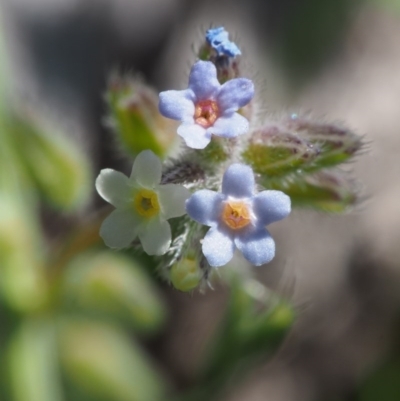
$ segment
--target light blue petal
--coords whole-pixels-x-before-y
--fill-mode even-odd
[[[206,31],[206,40],[212,47],[217,46],[221,44],[221,42],[229,40],[229,33],[223,28],[225,27],[219,27],[215,28],[212,28]]]
[[[136,158],[133,165],[131,175],[131,179],[132,179],[144,187],[149,188],[154,188],[155,185],[159,184],[161,180],[162,170],[162,165],[160,159],[150,150],[145,150],[140,153]]]
[[[274,258],[275,254],[275,244],[273,239],[269,233],[265,228],[260,230],[251,232],[246,235],[245,234],[237,236],[234,241],[236,246],[242,253],[245,259],[247,259],[252,265],[258,266],[270,262]]]
[[[202,100],[210,99],[214,99],[218,92],[220,88],[220,84],[217,78],[216,68],[212,62],[204,61],[197,61],[193,66],[190,73],[189,80],[189,88],[194,92],[197,101]]]
[[[184,140],[187,146],[194,149],[203,149],[208,145],[211,140],[211,133],[201,126],[197,124],[193,123],[186,124],[181,124],[178,128],[177,132]]]
[[[291,201],[289,196],[280,191],[272,190],[268,190],[260,193],[255,196],[253,202],[253,210],[255,215],[257,219],[257,225],[261,225],[265,226],[272,223],[280,220],[288,216],[291,210]]]
[[[161,255],[165,254],[168,250],[170,246],[171,240],[171,231],[169,223],[165,220],[162,220],[158,218],[153,218],[147,223],[139,233],[139,238],[143,247],[144,251],[149,255]]]
[[[164,184],[166,185],[161,185],[156,188],[161,206],[162,211],[164,216],[167,220],[171,218],[182,216],[186,213],[185,203],[191,194],[189,190],[182,185],[170,184]]]
[[[168,118],[176,120],[185,121],[190,120],[194,115],[194,95],[191,89],[179,91],[174,90],[164,91],[159,94],[159,110],[162,115]]]
[[[229,234],[229,233],[221,231],[216,227],[212,227],[207,233],[203,240],[202,247],[202,251],[208,262],[212,267],[218,267],[222,266],[226,264],[232,259],[234,252],[235,248],[233,240]]]
[[[248,79],[244,78],[237,78],[228,81],[222,85],[217,97],[217,102],[223,115],[225,112],[229,113],[235,111],[244,106],[250,102],[254,95],[254,85],[252,81]]]
[[[221,43],[216,49],[219,55],[224,54],[222,55],[233,58],[242,54],[239,48],[235,43],[230,41],[228,41]]]
[[[222,207],[221,203],[223,196],[216,192],[209,190],[206,189],[195,192],[186,202],[186,210],[189,216],[193,219],[202,224],[210,226],[214,225],[218,222]]]
[[[105,200],[111,204],[116,207],[123,207],[132,201],[133,193],[133,189],[130,182],[129,178],[122,173],[111,169],[103,169],[100,173],[96,180],[96,189],[101,197]]]
[[[134,214],[132,210],[115,209],[103,222],[100,229],[100,235],[108,247],[115,249],[127,248],[136,237],[142,221],[138,215]]]
[[[218,55],[224,55],[230,57],[234,57],[241,54],[240,50],[234,42],[229,41],[229,34],[222,26],[217,28],[209,29],[206,33],[206,40],[210,45],[213,48],[217,51]]]
[[[226,171],[223,177],[222,184],[222,194],[230,196],[240,198],[245,198],[252,197],[254,192],[255,182],[254,175],[252,169],[248,166],[243,164],[235,163],[230,166]]]
[[[235,113],[228,117],[222,117],[218,118],[212,127],[208,128],[208,131],[215,135],[227,138],[233,138],[246,133],[249,128],[249,124],[248,120],[244,117],[237,113]]]

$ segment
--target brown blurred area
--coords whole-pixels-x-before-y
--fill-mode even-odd
[[[13,66],[16,95],[54,114],[92,158],[94,175],[101,166],[115,166],[124,163],[111,146],[111,136],[101,124],[105,109],[102,97],[108,74],[113,68],[138,72],[159,89],[183,87],[194,55],[191,51],[191,43],[201,40],[201,32],[211,25],[223,25],[234,35],[243,51],[246,71],[260,83],[265,97],[266,120],[282,113],[305,112],[318,119],[342,122],[366,138],[365,152],[352,164],[345,167],[357,180],[363,198],[351,213],[341,216],[328,216],[310,211],[294,211],[289,219],[271,228],[277,243],[277,257],[273,263],[257,271],[257,276],[269,286],[290,296],[298,308],[298,318],[293,331],[279,353],[269,363],[253,372],[239,387],[233,385],[224,400],[273,401],[352,400],[355,389],[365,375],[388,353],[398,337],[398,323],[400,300],[400,159],[400,14],[372,3],[359,3],[357,9],[353,9],[337,37],[333,36],[322,55],[305,78],[293,85],[300,70],[285,68],[277,59],[276,47],[286,43],[283,39],[294,3],[290,1],[215,1],[193,2],[177,0],[1,0],[2,19]],[[167,369],[173,370],[178,382],[187,383],[198,364],[210,331],[215,328],[226,301],[226,290],[218,288],[205,294],[189,295],[166,289],[173,312],[168,331],[153,350]],[[304,15],[303,23],[306,27],[308,15]],[[306,50],[303,57],[312,57]]]

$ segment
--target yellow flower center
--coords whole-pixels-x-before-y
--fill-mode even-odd
[[[194,116],[195,122],[205,128],[207,128],[214,124],[214,123],[218,117],[219,109],[218,111],[218,106],[216,102],[211,100],[204,100],[198,102],[195,107],[195,112]]]
[[[160,207],[157,194],[154,191],[146,189],[142,189],[135,195],[134,202],[134,207],[139,214],[144,217],[151,217],[159,213]]]
[[[234,230],[240,229],[246,226],[251,223],[251,218],[250,214],[249,207],[245,202],[241,201],[227,201],[224,206],[222,213],[222,219],[227,226]]]

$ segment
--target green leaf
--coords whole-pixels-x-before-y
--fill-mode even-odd
[[[16,332],[9,345],[7,362],[10,388],[14,401],[62,401],[63,399],[59,371],[56,332],[53,322],[43,319],[30,319],[24,321]]]
[[[389,361],[377,369],[370,376],[363,384],[359,392],[359,401],[391,401],[400,399],[400,360],[397,358]]]
[[[176,124],[171,120],[165,118],[158,112],[158,97],[153,89],[144,85],[140,80],[129,77],[121,77],[114,75],[110,81],[106,97],[110,113],[108,121],[116,135],[120,145],[134,157],[144,150],[151,149],[157,156],[164,158],[176,139]]]
[[[246,370],[253,364],[256,359],[264,358],[277,350],[285,338],[294,321],[295,315],[293,307],[288,303],[269,293],[262,284],[255,281],[244,281],[240,278],[236,278],[232,283],[230,300],[226,314],[217,337],[203,377],[211,379],[217,377],[220,373],[228,375],[239,368]],[[254,297],[254,293],[262,292],[262,296]]]
[[[20,197],[16,197],[15,194],[4,194],[0,199],[0,287],[2,295],[9,306],[20,312],[31,312],[44,306],[47,301],[47,284],[44,271],[42,250],[44,246],[41,242],[40,230],[31,210],[23,204]]]
[[[128,401],[154,401],[162,399],[164,385],[162,380],[152,367],[148,358],[139,347],[134,340],[130,338],[120,330],[110,325],[82,320],[65,320],[61,327],[61,360],[66,374],[73,385],[79,388],[97,400]]]
[[[301,176],[295,175],[279,182],[270,180],[268,177],[260,177],[259,183],[267,189],[273,189],[282,191],[291,197],[292,206],[299,207],[310,208],[326,212],[341,213],[347,210],[356,203],[357,197],[353,183],[339,172],[320,172],[309,176]]]
[[[148,332],[158,329],[165,319],[166,311],[157,289],[139,265],[130,258],[104,251],[97,253],[92,252],[75,258],[67,268],[64,276],[63,293],[66,307],[116,319],[131,324],[137,329]]]
[[[42,195],[55,206],[68,210],[80,207],[87,199],[90,192],[91,184],[88,162],[76,145],[59,135],[51,133],[47,128],[42,129],[30,121],[19,116],[14,116],[8,120],[8,130],[12,136],[21,161],[25,166],[28,173]]]

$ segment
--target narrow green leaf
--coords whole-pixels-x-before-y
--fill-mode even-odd
[[[227,311],[218,334],[209,360],[205,369],[204,377],[210,379],[217,377],[220,373],[228,375],[239,368],[248,367],[252,365],[256,359],[265,358],[278,349],[279,345],[282,343],[291,327],[295,317],[294,308],[286,301],[281,300],[276,296],[266,294],[267,290],[258,281],[251,284],[262,288],[264,294],[260,297],[254,297],[253,291],[249,291],[249,281],[237,277],[232,280],[231,295]]]
[[[109,317],[131,324],[142,331],[153,331],[160,327],[167,314],[157,289],[135,261],[123,256],[104,251],[97,253],[91,252],[74,259],[66,270],[63,287],[64,300],[67,307]]]
[[[51,321],[39,319],[30,319],[23,322],[13,337],[9,346],[8,359],[8,370],[10,379],[9,384],[14,401],[63,401],[61,384],[59,373],[56,333],[55,326]]]
[[[373,372],[361,386],[358,399],[361,401],[391,401],[400,399],[400,361],[397,354],[396,357],[388,361]]]
[[[110,325],[81,320],[66,320],[61,327],[61,350],[62,364],[67,375],[72,384],[76,386],[97,400],[128,401],[156,401],[161,399],[164,385],[160,376],[156,373],[147,357],[135,342],[121,331]]]
[[[43,264],[43,247],[40,240],[40,231],[34,218],[31,214],[31,210],[22,203],[20,198],[10,194],[4,194],[0,199],[0,289],[3,297],[10,307],[20,312],[28,312],[41,308],[47,301],[47,286]]]
[[[48,129],[41,129],[30,121],[18,116],[14,116],[8,120],[8,130],[13,137],[14,143],[19,155],[36,187],[45,198],[58,207],[68,210],[81,206],[87,199],[91,188],[88,162],[80,150],[73,143],[58,135],[49,133]]]

